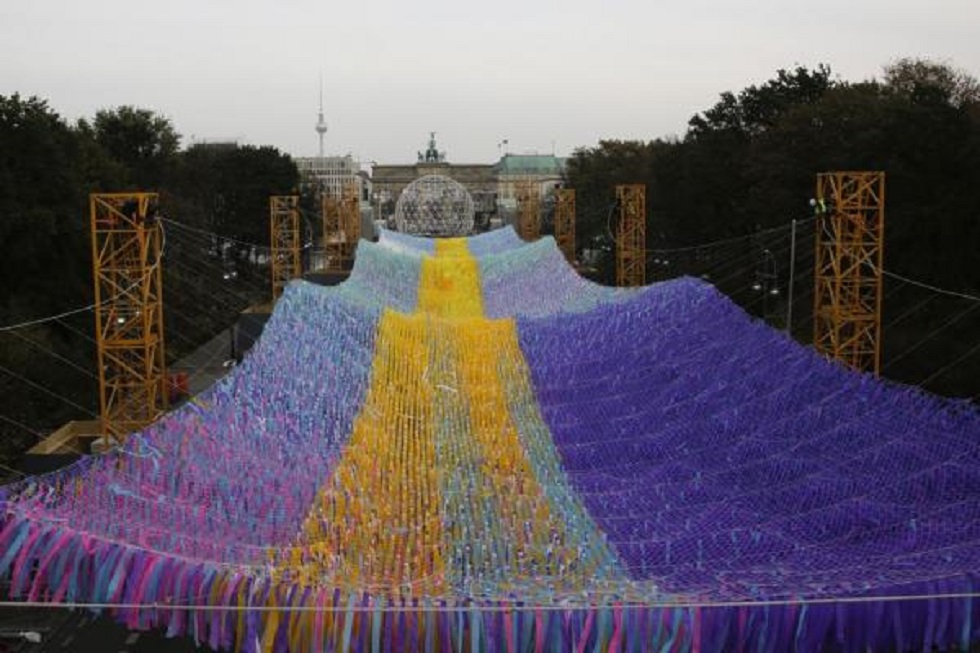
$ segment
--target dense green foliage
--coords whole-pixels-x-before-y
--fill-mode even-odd
[[[148,110],[128,107],[99,111],[94,118],[69,125],[41,99],[0,96],[0,317],[0,327],[85,306],[92,302],[91,255],[88,208],[88,193],[139,190],[160,192],[162,215],[224,237],[261,245],[268,243],[268,195],[290,191],[298,185],[298,172],[290,158],[271,147],[196,146],[180,150],[180,138],[170,121]],[[0,463],[6,465],[40,436],[70,419],[85,419],[98,412],[91,311],[81,311],[65,318],[21,329],[0,331]],[[238,310],[266,298],[266,284],[255,252],[197,232],[168,227],[164,286],[169,360],[176,360],[232,323]],[[235,278],[223,279],[223,274],[234,269]]]
[[[829,68],[782,70],[767,83],[723,95],[715,106],[693,117],[683,139],[638,142],[603,141],[596,147],[577,150],[568,163],[569,184],[578,190],[578,246],[599,250],[597,278],[608,283],[614,278],[611,249],[613,185],[620,183],[645,183],[647,188],[648,278],[655,279],[687,274],[706,275],[751,311],[782,327],[786,293],[764,300],[751,290],[758,278],[764,249],[773,253],[784,292],[788,263],[788,230],[769,231],[810,215],[809,199],[815,195],[815,172],[842,170],[881,170],[887,174],[885,269],[895,273],[980,296],[980,88],[972,77],[943,64],[903,59],[885,69],[883,79],[854,83],[835,80]],[[917,384],[948,364],[953,366],[925,386],[946,394],[971,397],[980,393],[980,351],[969,352],[980,345],[980,309],[959,317],[975,303],[930,293],[890,278],[885,283],[885,371],[890,377]],[[800,225],[800,269],[794,335],[805,341],[809,336],[808,312],[812,301],[812,222]],[[742,236],[735,244],[676,252],[662,251]],[[930,338],[934,331],[952,319],[951,325]],[[728,259],[736,262],[715,273]]]

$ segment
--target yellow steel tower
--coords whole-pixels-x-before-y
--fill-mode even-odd
[[[881,365],[881,348],[880,344],[885,203],[885,174],[881,172],[832,172],[817,174],[817,187],[815,257],[814,342],[817,350],[858,370],[879,373]]]
[[[276,302],[291,279],[301,276],[302,272],[299,211],[298,206],[299,196],[270,196],[270,229],[272,288],[272,301]]]
[[[326,191],[322,197],[321,204],[324,250],[326,261],[326,271],[341,272],[344,268],[344,244],[342,240],[342,230],[340,224],[340,206],[337,198]]]
[[[539,207],[540,201],[538,185],[529,179],[517,183],[518,223],[518,233],[523,240],[530,242],[538,239],[540,235],[540,218]]]
[[[343,263],[348,270],[352,264],[355,252],[360,236],[361,219],[360,202],[360,191],[357,183],[352,182],[345,185],[339,209],[340,217],[342,252]]]
[[[564,254],[570,264],[575,265],[575,247],[576,241],[575,228],[576,206],[576,195],[574,189],[556,188],[556,196],[554,226],[555,239],[559,248]]]
[[[157,195],[151,193],[90,194],[91,238],[94,282],[96,339],[99,376],[101,427],[106,443],[111,439],[121,443],[128,434],[154,422],[166,409],[164,329],[162,298],[162,229],[156,214]]]
[[[619,214],[616,249],[616,270],[618,286],[643,286],[646,282],[645,272],[646,254],[645,249],[646,229],[645,185],[641,184],[616,185],[616,197]]]

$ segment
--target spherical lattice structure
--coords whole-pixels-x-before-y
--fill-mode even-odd
[[[464,236],[472,233],[474,224],[474,204],[471,196],[464,186],[452,179],[441,175],[426,175],[412,182],[403,190],[396,205],[395,218],[398,231],[405,233],[432,236]]]

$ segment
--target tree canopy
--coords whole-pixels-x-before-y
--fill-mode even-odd
[[[976,79],[946,64],[905,58],[887,66],[880,79],[849,82],[835,78],[829,66],[778,71],[771,81],[736,92],[723,92],[715,105],[691,118],[687,133],[680,140],[602,141],[596,146],[577,150],[566,165],[569,185],[579,190],[578,246],[593,248],[599,256],[598,281],[613,282],[611,202],[615,183],[644,183],[647,189],[648,280],[705,271],[714,250],[695,247],[703,243],[742,237],[742,251],[727,254],[742,259],[743,275],[728,271],[714,283],[757,315],[782,304],[782,298],[762,302],[750,289],[758,275],[753,264],[770,245],[759,234],[810,216],[809,200],[815,195],[815,173],[839,170],[878,170],[886,172],[885,268],[901,275],[980,296],[980,266],[976,255],[980,237],[980,93]],[[937,365],[957,364],[930,388],[946,393],[972,396],[980,392],[980,355],[971,355],[980,329],[980,310],[959,316],[964,307],[916,295],[887,280],[885,305],[886,359],[897,360],[888,372],[891,377],[915,383],[927,378]],[[692,246],[691,258],[683,262],[656,252]],[[805,323],[793,334],[806,341],[809,326]],[[812,278],[812,269],[799,272]]]
[[[180,137],[170,120],[150,110],[127,106],[98,111],[93,119],[69,124],[39,98],[0,95],[0,248],[0,327],[85,306],[93,301],[88,206],[89,192],[159,191],[164,214],[217,234],[217,238],[232,238],[261,245],[268,243],[268,195],[288,192],[298,185],[298,173],[290,157],[271,147],[223,147],[195,146],[181,151]],[[65,318],[0,333],[0,465],[7,465],[37,437],[64,423],[96,412],[97,388],[91,312],[83,311]],[[227,297],[214,301],[214,279],[208,277],[200,257],[213,245],[207,237],[193,241],[170,232],[166,256],[164,294],[167,299],[167,321],[173,329],[167,350],[173,360],[230,325],[243,306],[262,299],[256,289],[268,286],[258,270],[250,270],[248,257],[236,262],[241,270],[223,289]]]
[[[888,179],[888,259],[898,268],[959,288],[980,289],[980,266],[975,265],[975,245],[980,234],[975,212],[980,202],[980,102],[976,79],[941,63],[903,59],[887,67],[882,79],[852,83],[834,79],[830,68],[779,70],[773,80],[737,93],[725,92],[714,106],[692,118],[683,140],[602,141],[595,147],[578,149],[567,163],[568,183],[579,190],[579,202],[583,209],[580,244],[608,233],[608,217],[598,209],[611,202],[612,186],[622,182],[647,184],[648,248],[682,246],[750,233],[808,215],[807,201],[814,195],[814,173],[833,170],[884,170]]]

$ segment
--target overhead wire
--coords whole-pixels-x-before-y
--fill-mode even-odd
[[[97,341],[89,335],[77,328],[73,327],[62,319],[55,320],[59,325],[71,331],[86,340],[93,344],[97,345]]]
[[[0,463],[0,470],[10,473],[23,478],[27,478],[29,475],[21,471],[8,466],[4,464]]]
[[[59,354],[52,349],[45,347],[39,343],[15,331],[10,331],[8,333],[30,344],[35,348],[48,354],[72,368],[93,379],[98,379],[96,375],[92,374],[90,370],[84,368],[73,361]]]
[[[935,299],[935,295],[929,295],[923,300],[918,302],[909,309],[903,312],[899,315],[889,320],[882,328],[884,330],[888,330],[901,322],[911,315],[915,313],[926,305]]]
[[[781,244],[789,237],[785,235],[777,239],[767,242],[765,247],[759,246],[737,251],[728,256],[709,261],[698,267],[710,276],[721,277],[712,282],[721,283],[735,277],[740,273],[748,269],[753,269],[757,267],[761,253],[765,249],[778,251],[789,250],[789,244]],[[733,267],[735,263],[740,263],[747,260],[751,260],[750,265]],[[735,273],[729,273],[728,269],[734,269]],[[695,274],[697,273],[693,270],[688,273]]]
[[[728,260],[714,269],[716,274],[721,274],[718,270],[728,270],[733,262],[738,261],[744,261],[748,259],[752,260],[750,267],[754,269],[758,265],[761,249],[768,249],[770,250],[777,249],[781,250],[790,247],[788,243],[782,244],[789,239],[789,234],[782,234],[775,242],[770,242],[766,248],[752,248],[747,252]],[[716,285],[721,285],[734,278],[746,268],[739,268],[735,273],[722,275],[720,279],[717,280]]]
[[[213,271],[216,278],[222,278],[224,280],[229,281],[228,287],[233,287],[236,283],[245,285],[249,288],[253,289],[254,292],[266,294],[270,291],[265,285],[247,278],[240,275],[233,280],[223,278],[227,270],[224,263],[219,263],[216,261],[209,261],[207,256],[201,257],[185,256],[176,254],[170,257],[169,261],[174,264],[182,266],[186,269],[192,265],[198,265],[201,269],[205,268]],[[178,252],[182,253],[187,243],[175,243]],[[193,244],[193,240],[188,242]],[[196,236],[190,236],[191,239]],[[239,292],[234,290],[232,292]]]
[[[951,362],[945,365],[941,368],[916,384],[920,386],[924,386],[938,378],[959,364],[980,351],[980,341],[977,344]]]
[[[184,292],[192,292],[197,295],[221,297],[225,298],[225,303],[230,305],[232,297],[247,306],[263,300],[269,293],[268,289],[256,290],[239,290],[234,288],[234,282],[229,280],[222,281],[219,276],[212,284],[198,283],[193,282],[201,282],[211,270],[199,264],[173,260],[171,264],[173,269],[180,269],[191,276],[180,285],[180,289]],[[215,290],[207,291],[205,285],[222,286],[222,291]]]
[[[4,326],[0,326],[0,332],[9,331],[41,324],[84,312],[93,310],[97,304],[93,303],[87,306],[74,309],[57,314]]]
[[[883,276],[942,295],[963,299],[980,303],[980,297],[967,293],[951,290],[921,281],[887,270],[882,270]],[[954,316],[926,335],[896,357],[891,359],[885,369],[902,359],[936,336],[968,315],[973,310],[968,308]],[[935,300],[935,295],[930,295],[893,318],[882,327],[886,331],[900,323]],[[980,348],[979,344],[924,379],[918,385],[922,385],[934,380],[971,356]],[[666,253],[699,250],[712,245],[695,245],[683,248],[651,250],[651,252]],[[814,290],[811,283],[794,300],[795,304],[813,294]],[[744,236],[716,241],[715,246],[752,238],[752,233]],[[792,325],[792,331],[798,330],[805,322],[810,320],[813,316],[803,316]],[[901,285],[889,291],[883,298],[883,302],[905,288]],[[804,263],[807,257],[812,257],[812,247],[803,247]],[[776,227],[767,231],[779,231],[785,227]],[[812,220],[797,221],[797,226]],[[743,270],[736,270],[733,276],[737,276]]]
[[[227,241],[259,250],[269,250],[268,246],[222,235],[162,217],[160,221],[176,228],[171,237],[180,234],[184,240],[182,247],[194,248],[199,245],[210,245],[215,241]],[[701,244],[674,248],[656,248],[648,251],[648,260],[653,255],[702,251],[733,244],[788,230],[791,224],[774,227],[744,235]],[[742,275],[750,274],[757,262],[735,267],[736,263],[758,256],[758,251],[751,251],[708,263],[702,269],[708,274],[718,275],[722,269],[729,273],[712,283],[720,286]],[[93,339],[63,321],[65,318],[95,309],[95,303],[42,318],[0,327],[0,332],[10,331],[54,321],[94,343]],[[223,264],[208,261],[206,257],[173,257],[168,260],[179,268],[191,273],[199,273],[203,269],[223,272]],[[883,271],[890,278],[946,295],[980,302],[980,297],[941,288],[894,273]],[[214,292],[204,294],[228,309],[242,310],[227,298],[228,293],[248,305],[256,300],[234,289],[228,289],[226,294]],[[973,309],[968,309],[942,325],[896,358],[891,360],[886,368],[903,358],[969,313]],[[925,383],[942,374],[975,352],[976,347],[922,381]],[[613,238],[609,226],[616,203],[612,203],[594,211],[607,213],[607,234]],[[44,351],[93,378],[97,377],[51,350]],[[886,327],[892,326],[928,302],[928,298],[892,321]],[[774,243],[765,243],[768,249],[784,250],[785,235]],[[266,290],[255,281],[240,280],[257,292]],[[187,315],[168,307],[168,311],[188,323],[193,323]],[[799,302],[814,291],[811,287],[795,297],[794,304]],[[83,410],[81,406],[32,383],[36,387]],[[812,247],[805,247],[802,262],[812,255]],[[811,222],[813,218],[797,220],[797,226]],[[182,337],[179,332],[175,336],[190,345],[195,344]],[[795,330],[804,322],[805,318],[791,326]],[[40,346],[28,338],[15,334],[34,345]],[[745,286],[735,291],[740,293],[750,286]],[[307,226],[311,229],[308,216],[306,216]],[[2,368],[9,374],[14,374],[7,368]],[[127,291],[143,281],[134,283]]]
[[[239,313],[246,307],[259,301],[258,292],[251,294],[238,290],[233,286],[241,279],[235,279],[223,284],[219,281],[217,285],[188,284],[184,291],[205,296],[209,303],[202,302],[202,306],[219,306],[229,313]],[[205,257],[196,258],[192,257],[172,256],[167,263],[177,269],[185,271],[193,279],[197,279],[212,274],[216,280],[223,277],[223,265],[209,260]],[[166,312],[184,320],[186,324],[193,326],[195,322],[185,314],[175,308],[173,304],[168,304],[165,308]],[[220,310],[208,311],[209,320],[224,319],[220,314]],[[214,288],[209,292],[206,288]],[[261,294],[265,294],[264,287]]]
[[[649,253],[658,254],[669,254],[702,250],[713,247],[737,243],[747,240],[754,240],[770,234],[793,229],[793,221],[789,223],[780,225],[752,232],[747,234],[699,244],[670,248],[655,248],[648,250]],[[797,228],[814,220],[814,217],[795,220]]]
[[[98,378],[95,374],[40,343],[17,332],[21,329],[54,321],[94,344],[95,340],[83,332],[65,322],[65,318],[95,309],[96,303],[87,306],[56,314],[3,327],[0,331],[9,333],[33,346],[37,350],[62,362],[92,379]],[[1,364],[0,370],[12,377],[92,417],[96,416],[92,411],[63,395],[53,391]],[[126,293],[144,281],[147,274],[153,273],[161,261],[157,260],[141,278],[107,301]],[[3,420],[29,432],[38,437],[45,437],[37,431],[9,417],[0,415]],[[169,335],[193,347],[198,344],[186,338],[179,331]],[[169,311],[190,322],[190,318],[170,306]],[[223,301],[216,292],[208,294],[212,300]],[[162,246],[161,259],[166,246],[165,241]]]
[[[178,234],[183,241],[175,239],[167,264],[189,273],[193,279],[205,275],[212,275],[216,279],[223,278],[226,271],[225,263],[212,260],[206,253],[214,242],[228,241],[259,249],[268,249],[261,245],[223,236],[212,232],[187,226],[172,220],[168,220],[169,224],[182,228],[186,227],[187,233]],[[186,289],[191,292],[201,294],[208,299],[211,304],[218,304],[227,311],[237,314],[260,299],[255,295],[264,296],[267,292],[267,288],[257,282],[238,276],[227,285],[221,284],[211,285],[215,290],[208,292],[203,285],[189,284]],[[216,360],[224,356],[220,349],[212,353],[202,366],[190,375],[189,380],[197,379]],[[166,312],[192,326],[196,325],[194,319],[169,303],[165,308]],[[204,344],[193,341],[183,335],[181,331],[176,331],[176,336],[195,350]],[[182,256],[177,252],[198,249],[203,256]],[[253,289],[253,294],[235,288],[235,284],[243,284]],[[219,311],[208,311],[208,318],[220,320]],[[206,342],[210,342],[220,332],[208,336]],[[202,302],[204,306],[210,305]]]
[[[8,423],[18,427],[22,429],[35,435],[38,439],[42,439],[46,437],[44,434],[14,419],[0,413],[0,419]]]
[[[18,333],[17,330],[31,326],[36,326],[48,322],[55,321],[92,343],[97,343],[94,339],[83,332],[64,322],[65,317],[81,313],[80,309],[46,317],[7,327],[3,331],[9,333],[29,343],[39,350],[61,361],[78,371],[94,379],[98,377],[79,365],[38,342]],[[143,279],[133,283],[130,287],[119,293],[121,295],[141,283]],[[95,303],[90,305],[83,310],[91,310],[95,308]],[[210,296],[213,300],[218,298],[217,293]],[[147,273],[152,272],[157,264],[154,264]],[[177,338],[181,337],[178,331]],[[184,340],[190,344],[194,343]]]
[[[535,604],[524,604],[518,609],[508,600],[501,599],[486,603],[465,602],[461,604],[434,602],[412,606],[401,605],[396,601],[373,605],[355,603],[343,604],[306,605],[285,603],[281,605],[216,604],[157,602],[150,603],[90,602],[0,601],[0,607],[19,607],[61,609],[121,610],[161,610],[213,612],[299,613],[352,614],[403,613],[407,610],[421,614],[465,611],[471,613],[495,613],[528,610],[536,612],[566,612],[571,610],[603,607],[606,603],[591,602],[587,600],[581,603],[562,602]],[[919,602],[923,601],[980,599],[980,592],[923,593],[917,594],[872,594],[853,596],[794,597],[752,600],[677,599],[622,600],[620,593],[609,593],[605,599],[613,601],[619,609],[673,609],[748,608],[784,606],[811,606],[822,605]]]
[[[893,366],[899,361],[905,358],[910,354],[915,351],[954,324],[957,323],[969,314],[980,308],[980,302],[958,313],[950,319],[944,322],[937,328],[931,331],[925,336],[911,346],[907,348],[900,354],[891,358],[888,363],[884,366],[883,371],[886,371]]]
[[[23,376],[1,364],[0,365],[0,370],[13,377],[31,386],[36,388],[49,395],[59,400],[80,410],[91,417],[96,417],[95,413],[90,410],[59,394]]]
[[[225,289],[224,293],[220,293],[216,291],[209,292],[192,284],[188,284],[183,291],[205,296],[218,302],[223,306],[227,308],[231,308],[235,313],[239,312],[244,308],[255,303],[261,299],[257,296],[251,296],[245,295],[229,287]],[[202,268],[198,267],[196,268],[189,264],[184,262],[172,261],[173,266],[193,275],[201,273]],[[237,299],[241,305],[233,303],[232,300],[228,299],[229,295]],[[173,307],[167,306],[164,310],[169,310]]]
[[[53,315],[47,316],[10,325],[0,326],[0,332],[8,331],[23,328],[61,319],[76,314],[95,309],[98,305],[95,301],[87,306],[74,309]],[[158,258],[144,273],[141,277],[115,295],[108,299],[102,302],[111,301],[127,293],[134,288],[145,281],[148,275],[152,274],[160,264],[165,254],[166,246],[166,231],[161,227],[161,236],[162,240],[160,254]]]
[[[980,297],[946,289],[885,270],[884,275],[898,281],[932,291],[944,295],[974,301],[980,301]],[[747,235],[704,244],[678,248],[661,248],[649,251],[651,255],[689,252],[751,240],[756,234]],[[741,256],[730,257],[714,268],[716,275],[718,268],[730,270],[726,276],[718,279],[716,285],[721,286],[741,275],[750,273],[752,265],[733,267],[735,263],[745,260],[754,254],[749,253]],[[912,347],[890,361],[887,368],[936,336],[944,330],[964,318],[973,309],[968,308],[922,338]],[[980,343],[921,381],[918,385],[924,385],[936,379],[967,359],[980,350]],[[884,325],[885,330],[899,323],[935,299],[935,296],[929,296]],[[803,291],[794,298],[794,304],[804,301],[813,294],[813,287],[811,283]],[[802,247],[803,255],[797,262],[805,264],[813,257],[812,247]],[[796,331],[813,317],[805,315],[791,326],[791,331]],[[902,285],[889,291],[883,301],[901,290]],[[771,233],[782,231],[786,227],[776,227],[765,231]],[[781,244],[768,244],[768,249],[783,248]],[[706,272],[712,271],[712,264],[703,267]],[[811,221],[797,221],[797,226],[804,223]]]
[[[247,241],[223,235],[183,223],[170,218],[161,218],[161,221],[176,228],[204,235],[218,238],[224,241],[231,242],[252,248],[270,250],[270,246]]]
[[[969,300],[971,301],[980,302],[980,296],[976,296],[961,292],[949,290],[909,278],[883,269],[883,275],[926,289],[942,294]]]

